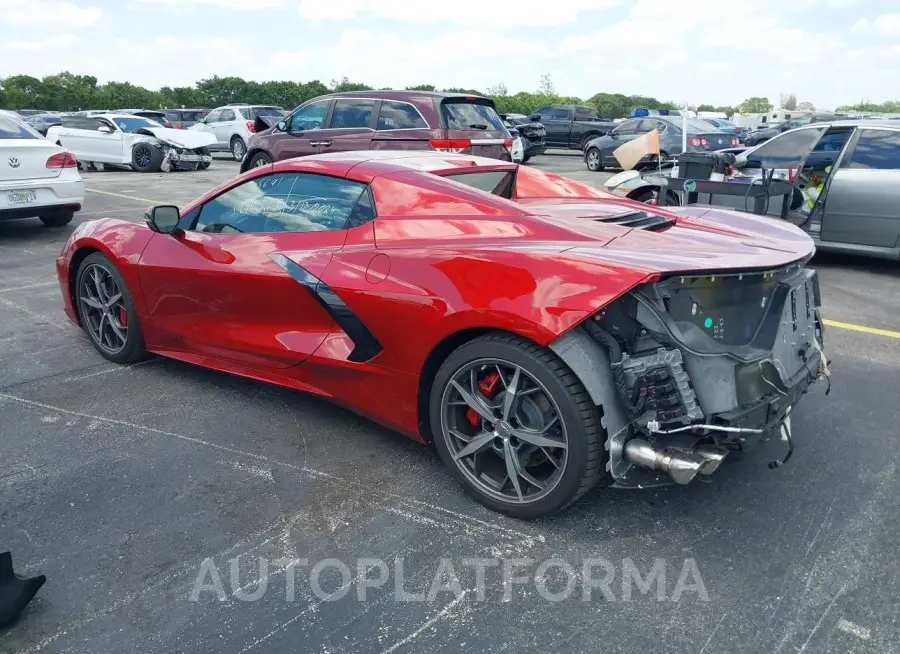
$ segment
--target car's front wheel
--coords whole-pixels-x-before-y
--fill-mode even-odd
[[[141,327],[132,297],[122,276],[111,261],[103,254],[96,252],[86,257],[78,269],[75,288],[75,303],[83,327],[95,348],[107,359],[116,363],[126,363],[144,358],[146,351]]]
[[[446,359],[436,375],[430,398],[430,426],[439,455],[468,493],[488,507],[518,518],[531,519],[555,513],[568,507],[597,483],[604,471],[605,453],[598,410],[578,378],[552,351],[510,334],[496,333],[480,337],[461,346]]]
[[[271,157],[265,152],[255,152],[250,158],[249,168],[255,168],[265,166],[271,164],[273,161]]]
[[[586,163],[587,167],[590,171],[597,172],[602,171],[603,169],[602,157],[599,149],[594,147],[595,148],[590,148],[586,154]]]

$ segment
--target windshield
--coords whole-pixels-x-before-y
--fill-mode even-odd
[[[501,131],[505,129],[502,121],[496,111],[491,105],[464,101],[444,101],[441,105],[443,122],[446,128],[456,130],[492,130]]]
[[[263,116],[276,117],[280,118],[286,115],[285,111],[277,107],[254,107],[249,109],[249,119],[254,120],[258,117]]]
[[[161,124],[153,120],[135,116],[133,117],[118,117],[113,119],[113,121],[121,131],[128,133],[132,133],[139,129],[146,128],[158,128],[163,127]]]
[[[707,133],[711,131],[711,127],[714,128],[717,127],[704,120],[701,119],[687,118],[687,129],[688,133]],[[683,124],[683,120],[677,118],[669,121],[678,127],[681,128]]]
[[[0,139],[34,139],[42,137],[29,126],[13,118],[7,114],[0,112]]]

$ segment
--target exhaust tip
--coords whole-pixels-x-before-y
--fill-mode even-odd
[[[710,445],[700,445],[693,451],[703,459],[700,464],[699,473],[705,475],[711,475],[717,470],[729,452],[726,449]]]

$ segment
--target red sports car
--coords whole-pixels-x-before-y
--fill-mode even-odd
[[[804,266],[814,252],[812,239],[789,223],[705,207],[659,208],[626,200],[559,176],[497,160],[445,153],[370,151],[305,157],[254,168],[184,207],[156,206],[142,225],[109,218],[80,224],[56,261],[67,314],[106,359],[119,363],[134,361],[149,352],[321,395],[433,446],[466,490],[486,506],[524,519],[564,509],[598,483],[627,487],[690,481],[697,474],[712,474],[727,454],[778,434],[790,443],[790,412],[813,381],[826,374],[816,272]]]

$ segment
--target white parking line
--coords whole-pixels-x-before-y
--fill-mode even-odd
[[[837,621],[836,629],[855,636],[863,640],[868,640],[871,638],[871,634],[870,630],[842,618]]]
[[[56,281],[51,282],[46,282],[23,285],[15,287],[5,288],[0,289],[0,293],[16,292],[17,291],[49,287],[53,286],[57,286],[60,284]]]

